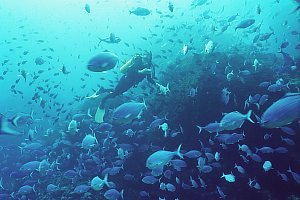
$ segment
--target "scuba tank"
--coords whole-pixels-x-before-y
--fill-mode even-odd
[[[124,73],[134,65],[136,64],[137,65],[141,65],[142,63],[142,59],[141,55],[137,54],[138,55],[135,55],[123,65],[121,66],[120,70],[123,74]]]
[[[130,67],[134,64],[133,60],[134,62],[134,57],[131,58],[131,59],[127,61],[124,65],[121,66],[120,71],[123,73],[125,73],[128,69]]]

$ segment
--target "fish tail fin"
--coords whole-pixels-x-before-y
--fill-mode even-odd
[[[167,91],[170,91],[169,87],[169,83],[167,83],[167,87],[166,85]]]
[[[103,39],[102,39],[99,37],[98,36],[99,42],[100,43],[105,40]]]
[[[247,110],[245,109],[249,107],[249,102],[247,98],[244,103],[244,110]]]
[[[223,172],[221,177],[220,178],[226,177],[225,176],[224,172]]]
[[[253,112],[253,113],[255,117],[258,122],[256,123],[261,123],[261,118],[258,116]]]
[[[30,178],[33,178],[33,173],[32,171],[29,175]],[[39,171],[38,168],[37,171]]]
[[[146,109],[147,110],[148,110],[144,97],[143,100],[143,104]]]
[[[259,150],[256,146],[255,149],[256,155],[259,151]]]
[[[197,125],[197,127],[199,130],[198,134],[200,134],[202,130],[202,127]]]
[[[20,148],[21,154],[23,154],[23,147],[19,146],[18,147]]]
[[[251,116],[252,110],[249,110],[246,116],[246,119],[252,123],[256,123],[251,119]]]
[[[90,108],[88,108],[87,115],[88,117],[92,118],[92,116],[90,112]]]
[[[16,196],[15,197],[15,192],[12,192],[10,195],[14,200]]]
[[[103,181],[106,186],[110,187],[108,180],[108,174],[105,174]]]
[[[183,158],[183,156],[180,152],[182,144],[180,144],[176,152],[176,156],[177,154],[182,160]]]
[[[277,176],[281,176],[279,175],[281,174],[279,170],[276,170],[277,174]]]
[[[1,176],[0,183],[0,188],[4,190],[3,183],[3,178]]]
[[[122,189],[120,193],[121,197],[121,199],[124,199],[124,189]]]
[[[18,122],[18,116],[16,116],[12,118],[7,120],[9,122],[13,125],[13,126],[18,127],[17,120]],[[6,125],[6,124],[5,123],[5,125]]]
[[[33,116],[34,111],[32,110],[31,109],[30,115],[31,119],[34,119]]]
[[[258,111],[260,108],[260,104],[259,103],[255,103],[255,106],[256,104]]]
[[[165,120],[168,120],[167,116],[168,114],[167,112],[164,117]]]
[[[32,188],[33,192],[36,193],[35,185],[36,187],[35,183]]]
[[[287,89],[290,89],[289,85],[291,84],[290,81],[288,83],[284,85]]]

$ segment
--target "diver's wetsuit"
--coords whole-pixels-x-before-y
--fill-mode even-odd
[[[117,96],[122,94],[132,87],[135,86],[145,78],[147,78],[147,79],[150,83],[155,84],[155,82],[153,79],[151,74],[143,74],[138,72],[138,71],[146,68],[151,69],[154,73],[153,68],[153,66],[151,61],[151,57],[144,62],[142,60],[138,61],[137,61],[127,70],[126,74],[122,76],[114,91],[105,96],[100,103],[99,107],[103,109],[106,101],[110,98],[113,98]]]

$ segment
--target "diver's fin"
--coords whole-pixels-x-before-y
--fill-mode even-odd
[[[98,123],[102,123],[104,121],[103,118],[105,113],[105,109],[102,109],[98,107],[95,115],[95,121]]]

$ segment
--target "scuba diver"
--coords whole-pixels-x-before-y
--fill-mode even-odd
[[[99,123],[103,122],[103,117],[105,113],[105,103],[108,99],[113,98],[117,96],[122,94],[132,87],[138,85],[143,79],[147,78],[148,81],[152,84],[156,85],[154,78],[155,73],[153,64],[152,63],[152,53],[150,52],[142,55],[140,54],[136,54],[121,67],[120,70],[124,74],[119,81],[119,82],[113,91],[104,97],[101,101],[98,107],[95,117],[95,121]]]

